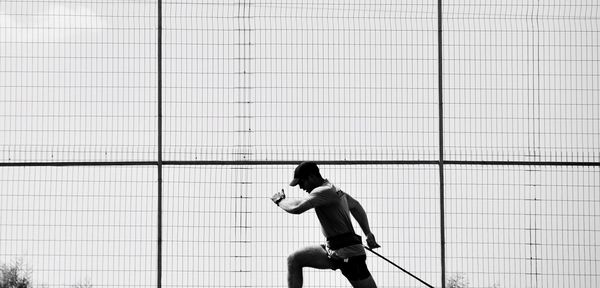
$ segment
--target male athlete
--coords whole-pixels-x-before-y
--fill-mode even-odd
[[[288,258],[288,288],[302,287],[303,283],[302,267],[308,267],[322,269],[340,269],[342,273],[349,281],[353,287],[362,288],[375,288],[376,284],[365,263],[366,255],[362,242],[361,237],[355,234],[350,217],[350,213],[356,220],[365,234],[368,247],[373,248],[379,247],[369,227],[367,216],[360,203],[322,177],[315,162],[304,162],[296,167],[290,186],[297,186],[309,193],[308,197],[301,199],[286,199],[283,191],[272,196],[272,201],[288,213],[299,214],[314,208],[321,225],[323,234],[327,239],[326,245],[318,245],[305,247],[291,254]]]

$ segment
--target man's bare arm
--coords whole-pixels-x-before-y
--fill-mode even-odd
[[[370,229],[367,215],[364,209],[360,203],[349,195],[346,193],[349,209],[353,217],[356,219],[367,238],[367,245],[371,248],[379,248],[380,246],[376,241],[374,236]]]
[[[314,208],[310,201],[307,201],[307,199],[282,199],[278,206],[284,210],[285,211],[292,214],[300,214],[312,208]]]

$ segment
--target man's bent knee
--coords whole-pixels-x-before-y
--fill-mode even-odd
[[[308,247],[294,252],[287,257],[288,269],[300,269],[304,267],[308,267],[320,269],[330,269],[332,268],[326,253],[319,245],[314,247]]]
[[[287,257],[287,261],[288,269],[297,269],[302,268],[301,257],[297,254],[299,253],[294,252]]]

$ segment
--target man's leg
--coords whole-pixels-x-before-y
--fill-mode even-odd
[[[375,282],[371,275],[367,278],[362,280],[354,281],[350,281],[352,287],[357,288],[375,288],[377,287]]]
[[[342,273],[349,281],[354,288],[377,288],[376,284],[366,264],[366,255],[349,258],[347,262],[342,265],[341,269]]]
[[[288,288],[297,288],[302,287],[303,282],[302,267],[308,267],[320,269],[331,269],[332,267],[327,254],[321,246],[316,245],[303,248],[291,254],[288,258]]]

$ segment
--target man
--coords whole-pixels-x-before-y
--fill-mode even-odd
[[[322,269],[340,269],[342,273],[349,281],[353,287],[362,288],[372,288],[377,286],[365,263],[366,255],[362,242],[361,237],[355,234],[350,218],[350,214],[355,218],[366,236],[367,245],[371,248],[376,248],[380,247],[370,229],[366,213],[360,203],[322,177],[315,162],[304,162],[296,167],[290,186],[297,186],[308,193],[308,197],[303,199],[286,199],[283,191],[275,194],[271,198],[277,205],[288,213],[299,214],[314,208],[321,225],[323,234],[327,239],[327,245],[316,245],[303,248],[291,254],[288,258],[288,288],[302,287],[303,282],[302,267],[308,267]]]

